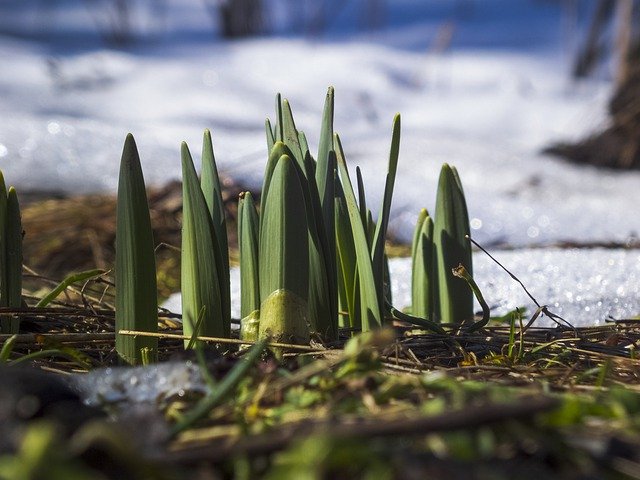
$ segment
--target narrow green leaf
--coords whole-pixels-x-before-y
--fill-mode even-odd
[[[269,154],[273,148],[274,145],[276,140],[274,132],[272,128],[270,120],[267,118],[265,121],[265,127],[267,143],[267,153]]]
[[[355,301],[354,294],[356,290],[357,266],[357,259],[354,241],[354,236],[352,232],[347,203],[340,179],[335,178],[335,217],[336,225],[335,229],[338,279],[340,310],[348,313],[340,315],[340,326],[361,329],[361,318],[359,310],[360,305]]]
[[[412,240],[412,244],[411,257],[414,258],[418,244],[419,239],[422,232],[422,225],[426,219],[429,215],[426,208],[422,208],[418,215],[416,226],[414,230],[414,234]]]
[[[172,438],[181,432],[192,426],[194,423],[208,415],[211,410],[227,397],[238,384],[245,376],[253,365],[260,357],[265,348],[265,342],[263,341],[254,345],[247,353],[233,368],[218,385],[216,389],[206,396],[171,429],[170,434]]]
[[[393,123],[391,147],[389,157],[389,161],[382,206],[380,210],[378,221],[376,227],[373,244],[372,259],[373,271],[375,280],[379,294],[379,301],[382,302],[384,285],[384,255],[385,241],[390,213],[399,155],[401,123],[400,115],[396,114]],[[384,307],[383,303],[380,303],[380,310],[383,311]]]
[[[328,215],[328,219],[325,215],[325,225],[332,225],[333,211],[333,192],[327,193],[327,181],[334,175],[329,176],[331,169],[329,162],[330,152],[334,151],[333,140],[334,102],[334,88],[329,86],[324,106],[317,158],[316,180],[324,214]],[[326,201],[332,205],[325,205]]]
[[[201,185],[203,194],[212,219],[214,242],[215,263],[219,282],[222,317],[221,321],[230,326],[231,315],[229,252],[226,219],[221,186],[214,155],[210,131],[206,129],[204,133],[202,156],[202,174]],[[225,332],[230,330],[225,328]]]
[[[201,333],[206,336],[228,336],[230,332],[230,322],[223,316],[220,281],[215,250],[220,248],[215,240],[215,233],[208,207],[187,145],[183,142],[181,150],[183,185],[183,213],[181,279],[183,327],[184,335],[191,335],[199,314],[204,306],[205,310]],[[185,340],[185,348],[190,342]]]
[[[466,332],[470,333],[474,332],[486,326],[490,319],[490,309],[483,296],[481,291],[472,276],[468,272],[464,266],[460,264],[459,266],[453,269],[452,273],[457,277],[461,278],[466,281],[481,306],[483,313],[482,319],[466,328]]]
[[[385,301],[392,305],[393,302],[391,277],[391,275],[389,264],[389,259],[387,254],[385,253],[383,257],[384,279],[384,289]]]
[[[299,131],[298,134],[298,139],[300,146],[302,152],[303,158],[308,158],[306,157],[312,158],[310,152],[308,142],[305,134],[303,131]],[[313,166],[314,176],[315,174],[315,162],[311,162]]]
[[[323,113],[315,175],[322,216],[327,243],[325,253],[327,264],[333,266],[328,274],[330,279],[335,280],[337,276],[336,227],[335,194],[336,158],[333,143],[334,89],[329,86],[327,93]],[[334,281],[330,288],[337,303],[337,296],[338,286]]]
[[[0,364],[7,363],[9,359],[18,338],[18,334],[14,334],[2,343],[2,347],[0,350]]]
[[[280,92],[276,96],[276,118],[275,135],[275,139],[277,143],[279,141],[284,143],[283,121],[282,98]]]
[[[250,192],[244,192],[240,194],[238,210],[238,237],[240,265],[241,318],[246,317],[254,311],[260,309],[259,268],[258,252],[259,230],[259,220],[256,208],[252,196]]]
[[[188,350],[202,347],[201,342],[198,342],[198,337],[202,335],[201,332],[203,323],[205,318],[206,306],[203,305],[199,313],[196,322],[191,323],[191,332],[189,340],[188,338],[188,343],[185,348]],[[185,321],[191,321],[190,318],[186,318]]]
[[[157,338],[120,335],[119,330],[135,330],[149,332],[158,332],[156,272],[153,237],[143,175],[136,145],[132,135],[128,133],[124,145],[120,168],[117,202],[116,247],[116,349],[120,357],[127,363],[138,365],[141,361],[141,348],[148,348],[157,356]]]
[[[22,265],[23,261],[22,246],[23,234],[20,209],[17,195],[14,187],[10,187],[8,191],[7,202],[6,247],[7,261],[6,265],[7,271],[7,302],[9,307],[18,308],[22,306]]]
[[[6,242],[7,198],[7,192],[3,174],[0,170],[0,307],[4,307],[8,305],[7,276],[6,263],[7,259],[6,250]]]
[[[364,332],[382,325],[382,312],[380,305],[383,299],[378,296],[382,292],[377,287],[374,275],[371,257],[368,246],[367,236],[360,217],[360,212],[356,200],[352,184],[350,180],[343,149],[338,135],[336,133],[334,141],[336,147],[337,161],[341,177],[343,190],[348,211],[356,254],[358,286],[361,308],[361,325]]]
[[[452,269],[462,264],[472,276],[471,246],[468,237],[470,231],[466,205],[459,178],[448,164],[444,164],[441,170],[438,187],[434,228],[434,241],[436,256],[438,303],[438,313],[437,318],[446,323],[460,323],[473,317],[473,292],[469,289],[464,280],[453,275]]]
[[[330,242],[324,224],[322,209],[315,179],[315,165],[308,152],[304,159],[304,170],[298,170],[302,185],[309,230],[309,299],[310,319],[313,330],[328,340],[336,339],[338,334],[337,317],[337,288],[335,282],[336,275],[335,270],[329,266],[334,265],[329,246]]]
[[[412,246],[412,308],[411,312],[415,316],[427,319],[432,319],[433,315],[433,287],[435,272],[433,258],[433,222],[426,209],[422,209],[419,216]]]
[[[105,273],[105,270],[94,269],[87,271],[69,275],[48,294],[39,301],[36,305],[37,308],[44,308],[53,301],[67,288],[77,282],[83,282],[93,278],[97,278]]]
[[[294,156],[293,158],[304,172],[304,153],[302,150],[299,139],[299,134],[294,121],[291,107],[287,99],[282,99],[282,109],[281,107],[282,114],[284,142],[292,152]]]
[[[446,334],[445,330],[437,323],[429,320],[412,315],[406,314],[398,310],[390,305],[387,305],[387,308],[393,316],[399,320],[415,325],[419,327],[435,333],[442,334]]]
[[[23,235],[20,210],[17,195],[14,187],[10,187],[8,191],[6,205],[5,247],[6,249],[6,274],[5,279],[6,285],[7,303],[7,307],[18,308],[22,307],[22,265],[23,261],[22,248],[22,239]],[[0,322],[2,333],[7,333],[14,334],[19,332],[20,321],[18,317],[6,315],[8,316],[2,316]]]
[[[369,221],[368,217],[370,212],[367,208],[366,196],[365,192],[364,183],[361,171],[359,167],[360,166],[356,166],[356,175],[358,194],[358,203],[360,214],[361,219],[363,227],[367,232],[367,236],[369,239]],[[371,242],[369,242],[369,243],[371,247]]]

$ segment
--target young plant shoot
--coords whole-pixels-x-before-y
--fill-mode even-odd
[[[146,351],[144,356],[154,362],[157,357],[158,338],[142,336],[119,335],[119,330],[132,330],[148,332],[158,332],[156,270],[154,252],[154,244],[144,180],[137,149],[133,136],[128,133],[125,142],[121,161],[117,199],[116,242],[116,350],[123,361],[130,364],[142,364],[142,350]]]

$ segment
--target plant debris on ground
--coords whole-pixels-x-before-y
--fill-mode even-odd
[[[515,313],[508,325],[492,325],[470,334],[451,326],[442,334],[428,334],[402,324],[348,340],[345,331],[336,345],[293,346],[279,361],[267,350],[199,420],[173,437],[169,429],[219,390],[247,353],[231,343],[212,342],[223,355],[201,363],[213,378],[209,394],[191,393],[157,405],[154,412],[146,412],[136,421],[149,423],[149,418],[168,429],[155,439],[146,429],[132,435],[125,422],[90,421],[77,426],[66,441],[46,425],[60,421],[63,410],[39,413],[40,419],[27,422],[27,433],[0,458],[0,478],[47,478],[38,476],[8,477],[6,473],[31,459],[26,457],[27,442],[42,441],[41,468],[58,461],[61,471],[101,472],[102,478],[193,478],[257,478],[506,478],[516,475],[531,478],[640,478],[640,411],[639,364],[635,354],[640,340],[640,321],[626,321],[593,328],[527,328]],[[20,316],[25,333],[2,336],[2,360],[10,364],[20,362],[64,374],[115,364],[113,311],[85,298],[85,305],[51,309],[24,308],[1,312]],[[182,350],[182,340],[160,339],[162,360]],[[160,335],[181,337],[174,315],[164,316]],[[90,452],[101,451],[109,458],[109,468],[93,463]],[[146,444],[133,459],[126,454],[124,445]]]

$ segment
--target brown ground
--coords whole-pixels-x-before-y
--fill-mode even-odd
[[[70,274],[97,268],[108,270],[115,264],[115,228],[116,200],[115,195],[103,194],[92,194],[70,197],[49,192],[19,192],[22,205],[23,228],[25,232],[24,243],[24,264],[41,275],[59,280]],[[157,261],[160,296],[165,297],[179,287],[179,253],[181,233],[182,197],[181,184],[177,181],[160,188],[149,188],[148,195],[155,241],[157,248]],[[238,194],[245,189],[229,179],[222,177],[223,195],[227,216],[229,243],[233,252],[237,250],[236,216]]]

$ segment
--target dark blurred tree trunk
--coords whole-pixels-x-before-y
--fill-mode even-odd
[[[608,25],[612,17],[615,8],[616,0],[599,0],[591,22],[588,35],[584,44],[578,53],[573,68],[573,76],[576,78],[583,78],[588,76],[592,73],[596,66],[602,59],[606,52],[606,45],[603,36]]]
[[[576,143],[558,143],[547,148],[546,152],[575,162],[619,169],[640,169],[640,0],[601,0],[595,16],[607,15],[607,22],[603,18],[593,21],[587,44],[592,46],[585,48],[579,58],[586,60],[596,54],[601,55],[608,52],[618,58],[615,74],[615,89],[608,106],[609,120],[607,128]],[[615,18],[613,41],[607,45],[603,39],[604,31]],[[598,58],[590,58],[588,62],[582,62],[585,70],[579,69],[579,73],[584,74],[592,70]]]
[[[261,33],[264,29],[264,20],[262,0],[224,0],[219,5],[218,9],[221,27],[221,33],[224,38],[233,38],[249,36]]]

